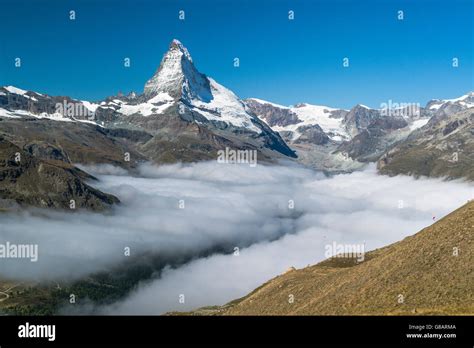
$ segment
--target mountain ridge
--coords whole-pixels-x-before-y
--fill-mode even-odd
[[[133,94],[108,97],[103,101],[96,103],[77,100],[67,97],[53,97],[36,92],[26,91],[10,86],[0,88],[0,118],[21,120],[31,118],[47,119],[56,121],[92,124],[107,130],[117,130],[132,131],[146,133],[150,138],[142,144],[130,144],[141,156],[160,163],[168,163],[180,161],[189,162],[203,160],[216,159],[218,151],[228,147],[237,149],[258,151],[259,160],[271,162],[283,158],[296,158],[295,154],[276,132],[247,110],[245,104],[232,92],[197,70],[187,49],[177,40],[173,40],[154,75],[145,83],[144,94],[140,95]],[[58,112],[58,104],[65,107]],[[78,116],[76,110],[81,111]]]
[[[0,120],[21,120],[31,118],[85,124],[90,124],[102,128],[102,133],[128,135],[118,141],[126,144],[136,161],[147,159],[159,163],[191,162],[216,159],[218,151],[227,147],[258,152],[259,161],[273,163],[282,159],[295,160],[306,166],[331,174],[349,172],[363,168],[368,162],[378,162],[382,173],[397,174],[396,170],[389,171],[391,155],[400,144],[409,141],[409,136],[440,120],[449,119],[469,108],[474,106],[474,93],[470,92],[458,98],[441,100],[434,99],[413,111],[408,104],[387,103],[388,109],[376,109],[357,104],[349,110],[305,103],[300,103],[293,106],[285,106],[255,98],[241,99],[230,90],[198,71],[189,52],[181,42],[175,39],[170,44],[154,74],[144,84],[143,94],[135,94],[112,96],[98,102],[83,101],[67,97],[55,97],[10,86],[0,87]],[[80,114],[69,114],[69,105],[79,107]],[[57,109],[58,103],[64,106],[61,113]],[[465,175],[460,172],[456,177]]]

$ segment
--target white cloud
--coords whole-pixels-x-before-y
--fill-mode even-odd
[[[158,167],[146,165],[140,169],[140,177],[127,176],[113,168],[96,167],[87,169],[100,178],[99,189],[117,195],[123,204],[105,215],[84,212],[70,213],[37,211],[0,215],[0,241],[39,243],[39,259],[37,263],[2,260],[1,276],[32,279],[77,277],[110,267],[124,261],[123,248],[130,245],[133,254],[153,252],[171,260],[176,255],[189,259],[219,247],[225,247],[229,254],[197,259],[175,269],[166,268],[159,279],[144,283],[124,301],[103,309],[105,313],[157,314],[172,310],[185,310],[205,305],[220,304],[244,295],[257,286],[291,266],[300,267],[322,261],[327,243],[365,243],[366,251],[394,242],[414,233],[456,208],[474,196],[474,187],[467,183],[405,177],[391,178],[377,175],[373,166],[362,172],[326,178],[319,173],[296,166],[228,165],[210,162],[188,165],[173,165]],[[185,305],[178,303],[179,294],[186,294]],[[241,247],[240,256],[232,256],[235,246]],[[288,200],[294,200],[294,209],[288,209]],[[184,209],[179,208],[179,200],[184,200]],[[399,209],[399,201],[403,201],[403,209]]]
[[[324,259],[325,245],[333,242],[342,243],[365,243],[365,250],[371,250],[399,240],[420,230],[454,209],[461,205],[474,196],[474,186],[459,182],[445,182],[434,179],[415,179],[403,176],[392,178],[377,175],[372,167],[365,171],[346,175],[339,175],[331,179],[323,179],[305,175],[297,169],[294,177],[288,172],[283,174],[278,168],[264,169],[275,172],[273,178],[278,178],[271,190],[274,195],[281,192],[281,196],[292,197],[295,201],[295,209],[303,214],[294,222],[296,234],[289,234],[276,241],[263,241],[241,251],[239,256],[229,255],[216,255],[195,261],[176,269],[167,269],[159,279],[142,285],[124,301],[102,309],[102,313],[125,314],[156,314],[176,310],[184,311],[203,306],[222,304],[245,295],[268,280],[293,266],[300,268]],[[253,188],[256,192],[268,191],[267,183],[256,176]],[[184,294],[186,302],[182,304],[178,302],[180,294]],[[399,209],[399,201],[403,201],[403,208]]]

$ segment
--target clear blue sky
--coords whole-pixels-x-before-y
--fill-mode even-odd
[[[88,100],[98,100],[121,91],[125,93],[131,90],[142,92],[144,83],[155,71],[171,40],[176,37],[188,48],[198,69],[232,90],[242,98],[255,97],[287,105],[304,102],[349,108],[358,103],[377,107],[384,101],[424,103],[432,98],[454,98],[474,89],[473,54],[474,47],[473,0],[351,0],[233,0],[163,0],[159,1],[145,0],[114,1],[110,0],[0,0],[0,85],[10,85],[55,95],[65,95]],[[177,20],[180,8],[186,11],[186,21]],[[15,57],[22,58],[22,68],[14,68]],[[233,68],[233,57],[240,57],[241,67]],[[342,68],[343,57],[350,58],[350,68]],[[131,68],[125,68],[122,61],[126,57],[131,58]],[[69,21],[69,10],[76,10],[76,21]],[[451,67],[453,57],[459,57],[459,68]],[[288,10],[295,10],[295,20],[288,21]],[[397,20],[397,10],[404,10],[404,21]]]

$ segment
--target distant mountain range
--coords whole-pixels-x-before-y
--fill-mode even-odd
[[[453,100],[432,100],[424,107],[414,107],[409,104],[387,104],[388,108],[374,109],[359,104],[349,110],[306,104],[288,107],[253,98],[241,100],[231,91],[197,70],[187,49],[178,40],[173,40],[154,75],[146,82],[143,93],[113,96],[97,102],[83,101],[61,96],[52,96],[11,86],[0,87],[0,135],[6,148],[16,147],[41,161],[61,161],[72,167],[75,163],[88,164],[105,163],[132,169],[142,162],[151,161],[159,164],[208,160],[216,160],[218,151],[227,148],[256,151],[260,162],[272,163],[284,159],[294,161],[328,173],[348,172],[359,169],[369,162],[377,162],[381,172],[391,175],[403,174],[473,178],[472,147],[474,96],[472,92]],[[35,200],[39,206],[50,206],[55,204],[44,200]],[[78,193],[71,192],[65,199],[77,197]],[[3,180],[0,184],[0,192],[5,189]],[[16,178],[8,176],[11,184]],[[2,196],[16,197],[14,193]]]
[[[246,99],[246,104],[255,114],[270,125],[274,131],[279,132],[282,137],[297,154],[300,162],[331,173],[352,171],[361,167],[368,162],[376,162],[395,146],[405,142],[411,134],[422,134],[417,130],[429,128],[435,122],[449,123],[451,119],[455,120],[461,112],[465,112],[464,117],[474,112],[474,93],[472,92],[459,98],[450,100],[432,100],[424,107],[408,103],[404,104],[399,103],[391,105],[391,101],[386,102],[387,108],[374,109],[359,104],[349,110],[339,109],[324,106],[305,104],[299,104],[292,107],[288,107],[257,99]],[[404,171],[403,168],[394,169],[391,173],[396,174],[401,173],[423,175],[427,171]],[[454,177],[470,176],[461,169]],[[472,122],[466,121],[465,127],[471,129]],[[440,171],[439,175],[447,174]],[[389,172],[387,167],[383,172]]]

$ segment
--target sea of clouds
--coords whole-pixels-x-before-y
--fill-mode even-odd
[[[377,175],[373,165],[362,171],[329,178],[320,173],[294,165],[277,166],[221,164],[208,162],[199,164],[161,166],[143,165],[135,176],[130,176],[126,171],[109,166],[98,166],[84,168],[101,180],[93,186],[119,197],[122,203],[107,214],[32,210],[0,215],[0,242],[38,244],[39,260],[33,263],[28,260],[1,260],[0,277],[31,280],[55,280],[80,278],[90,273],[108,269],[127,260],[123,248],[129,248],[132,256],[147,252],[168,257],[175,255],[184,256],[185,264],[165,267],[160,277],[145,281],[123,301],[95,310],[105,314],[159,314],[173,310],[187,310],[202,306],[223,304],[241,296],[292,266],[298,268],[324,260],[327,244],[363,244],[368,251],[402,239],[429,225],[474,197],[474,185],[458,181],[447,182],[436,179],[416,179],[404,176],[390,177]]]

